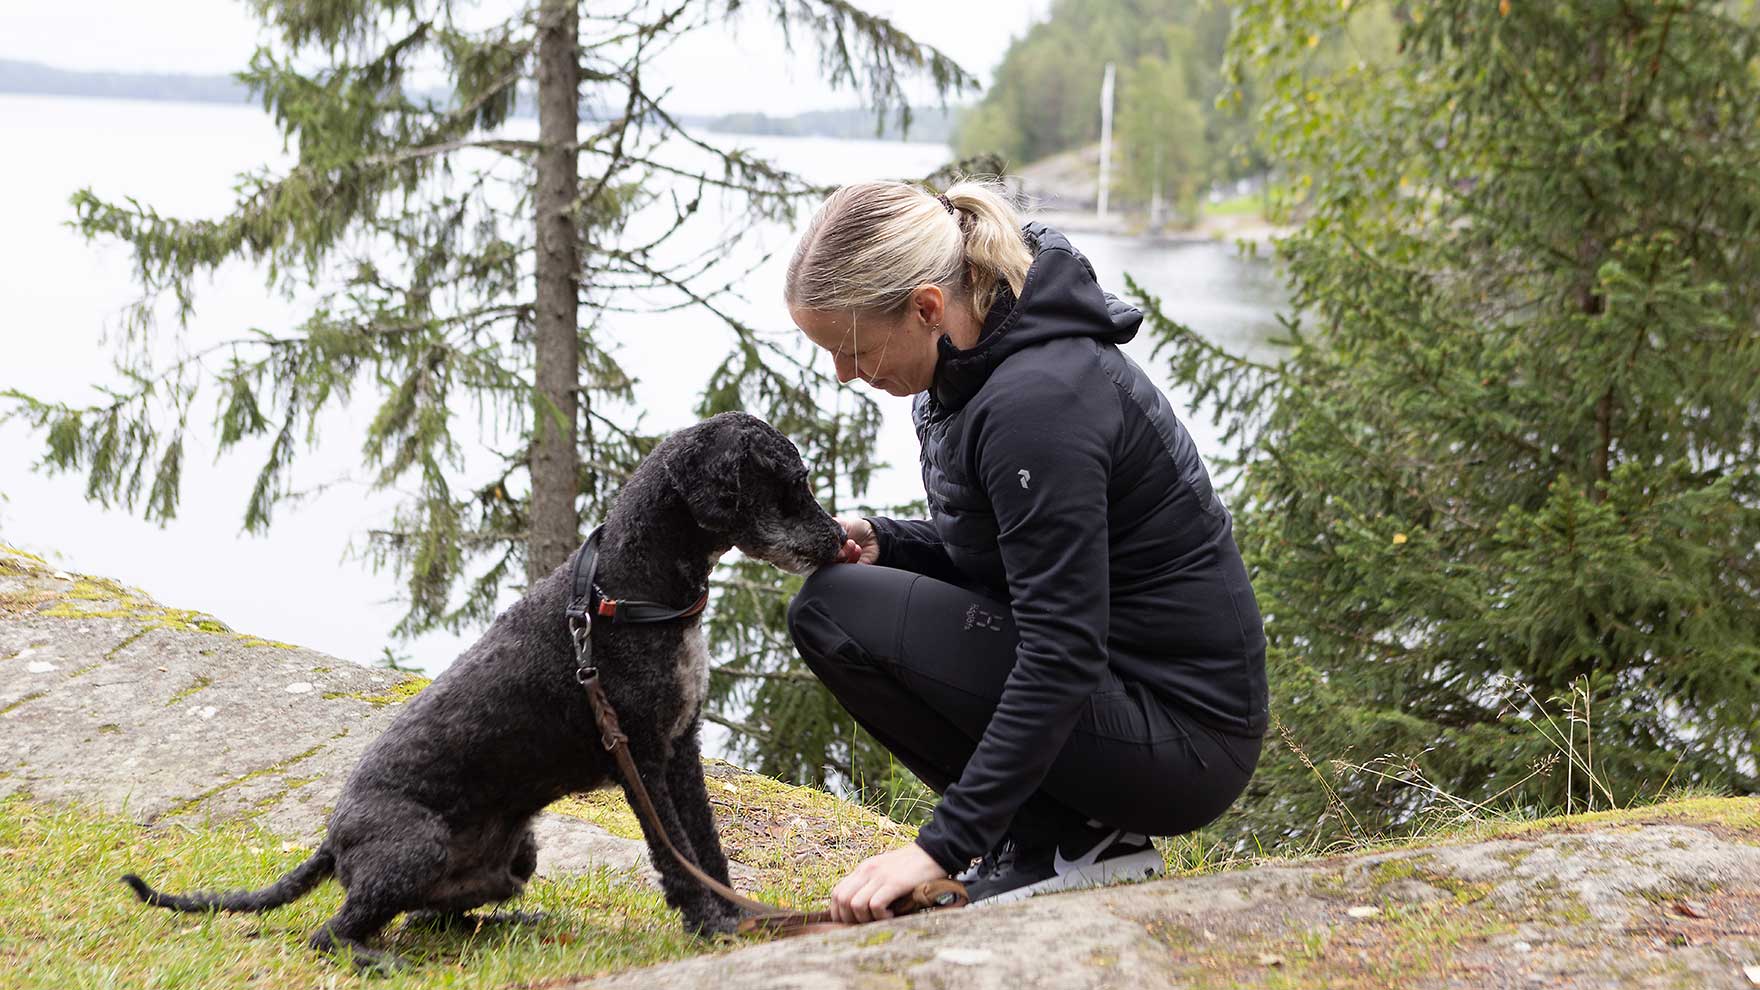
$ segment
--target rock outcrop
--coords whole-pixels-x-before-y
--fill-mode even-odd
[[[1750,988],[1760,985],[1760,799],[1712,799],[1560,821],[1552,827],[1517,827],[1503,837],[1244,869],[950,912],[708,956],[560,987],[715,987],[719,990],[942,988],[949,990],[1132,990],[1145,987]]]
[[[706,952],[691,959],[602,977],[542,981],[545,988],[644,987],[1009,990],[1165,987],[1643,987],[1760,988],[1760,798],[1697,798],[1637,809],[1476,829],[1408,847],[1243,868],[949,912],[833,933]],[[111,581],[62,573],[40,560],[0,546],[0,795],[22,790],[39,799],[74,801],[154,822],[245,816],[309,844],[361,750],[423,681],[234,632],[213,616],[165,607]],[[725,842],[770,872],[797,873],[834,850],[849,863],[852,841],[876,848],[902,841],[900,826],[799,788],[782,804],[765,795],[784,786],[717,763],[708,769]],[[554,813],[541,824],[541,870],[555,872],[645,863],[632,821],[612,826],[625,835]]]

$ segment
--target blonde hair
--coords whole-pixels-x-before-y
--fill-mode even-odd
[[[829,196],[809,222],[789,265],[784,296],[790,306],[816,310],[893,313],[903,310],[916,288],[931,284],[967,296],[980,322],[994,301],[998,283],[1005,281],[1018,298],[1034,256],[1021,234],[1019,216],[997,188],[981,180],[962,179],[942,193],[955,209],[950,213],[935,194],[917,186],[887,180],[844,185]]]

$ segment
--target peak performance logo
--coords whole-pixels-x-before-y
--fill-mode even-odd
[[[968,630],[975,628],[981,628],[993,631],[1004,631],[1000,615],[991,613],[974,604],[968,607],[965,613],[963,629]]]

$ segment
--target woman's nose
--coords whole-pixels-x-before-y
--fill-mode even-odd
[[[834,365],[836,376],[840,384],[845,384],[858,377],[856,362],[850,357],[846,355],[834,355]]]

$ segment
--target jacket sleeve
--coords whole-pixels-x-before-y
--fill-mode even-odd
[[[957,568],[947,554],[932,521],[926,520],[898,520],[882,517],[866,517],[875,529],[878,546],[877,565],[902,569],[956,584],[966,584],[969,580]]]
[[[1117,391],[1106,381],[1083,376],[1075,380],[1043,373],[1011,381],[978,421],[973,465],[996,514],[999,547],[1019,638],[1014,665],[990,722],[958,781],[950,787],[916,840],[945,870],[956,871],[994,845],[1022,804],[1040,785],[1106,671],[1110,600],[1107,491],[1122,418]]]

